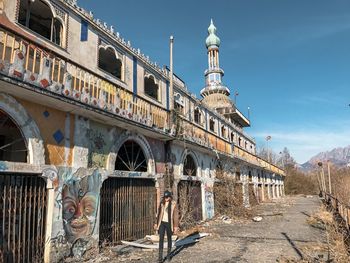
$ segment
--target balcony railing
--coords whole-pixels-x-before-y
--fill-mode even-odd
[[[280,175],[284,175],[284,171],[277,166],[273,165],[268,162],[249,152],[244,150],[238,146],[234,145],[219,137],[209,133],[203,129],[195,125],[183,118],[181,118],[182,122],[182,134],[184,139],[188,140],[209,148],[214,149],[219,152],[231,156],[238,158],[252,164],[259,166],[272,172]]]
[[[0,27],[0,72],[11,77],[18,79],[42,89],[48,90],[59,95],[79,102],[87,105],[92,106],[144,125],[164,130],[168,128],[169,112],[154,104],[126,90],[67,60],[50,50],[47,50],[32,42],[20,36]]]

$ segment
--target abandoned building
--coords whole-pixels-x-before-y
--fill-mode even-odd
[[[0,261],[25,262],[29,259],[48,262],[56,262],[70,255],[78,256],[88,249],[103,243],[113,245],[124,239],[137,239],[152,232],[156,209],[165,188],[172,190],[180,209],[189,205],[194,220],[199,221],[213,218],[215,211],[215,194],[213,190],[219,170],[235,179],[244,205],[249,206],[253,198],[258,202],[283,196],[284,170],[256,156],[256,143],[242,130],[251,123],[236,107],[230,96],[230,89],[224,85],[222,80],[224,73],[219,64],[219,40],[213,21],[209,24],[207,42],[208,68],[205,72],[205,85],[201,92],[202,99],[195,98],[184,82],[172,72],[172,66],[161,68],[109,26],[78,6],[76,0],[0,0]],[[185,198],[181,198],[181,192],[186,193]]]

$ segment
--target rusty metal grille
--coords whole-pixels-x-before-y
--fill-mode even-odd
[[[156,205],[156,194],[155,183],[151,180],[146,179],[122,178],[109,178],[102,184],[101,195],[100,228],[100,243],[105,243],[108,245],[116,245],[122,240],[133,240],[141,238],[148,234],[151,234],[153,230],[153,224],[155,223]]]
[[[0,174],[0,262],[43,262],[45,242],[45,229],[47,202],[47,193],[45,180],[37,176],[33,175],[5,174]]]

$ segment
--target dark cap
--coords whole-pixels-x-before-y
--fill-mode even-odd
[[[172,193],[170,191],[166,190],[164,193],[164,197],[172,197]]]

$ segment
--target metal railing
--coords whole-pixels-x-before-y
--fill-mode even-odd
[[[332,212],[340,216],[344,223],[347,229],[350,230],[350,206],[340,201],[339,200],[338,198],[326,192],[322,191],[322,195],[324,198],[325,203],[332,209]]]
[[[169,112],[162,108],[113,83],[74,63],[62,57],[51,50],[47,50],[27,39],[10,31],[0,27],[0,71],[4,74],[17,78],[43,89],[47,89],[60,95],[110,112],[145,125],[162,129],[168,127]]]

